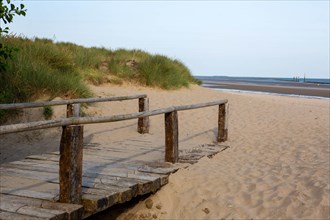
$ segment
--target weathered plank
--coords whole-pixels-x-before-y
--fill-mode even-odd
[[[67,216],[66,211],[55,210],[51,209],[42,208],[30,206],[27,204],[18,203],[10,202],[12,203],[5,202],[1,202],[0,205],[0,210],[15,213],[42,218],[46,218],[52,220],[56,219],[59,220],[65,220]]]
[[[147,115],[146,117],[142,117],[138,118],[138,129],[137,127],[138,132],[142,134],[147,133],[149,133],[149,118]],[[144,112],[149,111],[149,99],[147,98],[139,98],[139,112]]]
[[[108,153],[102,149],[99,151],[93,151],[88,149],[84,149],[84,159],[83,164],[87,163],[88,164],[94,164],[100,166],[110,166],[114,168],[118,168],[122,167],[123,168],[144,171],[141,167],[149,166],[151,168],[147,168],[149,171],[146,170],[146,172],[150,172],[151,169],[155,171],[154,173],[163,174],[168,174],[173,172],[182,167],[177,164],[173,164],[159,161],[155,162],[149,162],[134,160],[129,160],[123,156],[124,157],[118,157],[118,155],[114,156],[111,156],[111,147]],[[40,163],[49,163],[46,161],[50,160],[57,163],[59,157],[58,152],[54,152],[54,153],[39,155],[28,156],[27,158],[31,160],[36,160]],[[108,162],[104,162],[105,159]]]
[[[19,204],[29,206],[37,207],[47,209],[57,210],[66,212],[66,218],[64,219],[81,219],[83,215],[83,206],[81,205],[72,204],[58,203],[51,202],[44,200],[39,199],[16,196],[10,195],[0,194],[0,203]]]
[[[177,111],[173,111],[165,114],[165,162],[177,163],[178,159],[178,116]]]
[[[105,163],[92,161],[88,161],[84,160],[83,165],[83,177],[87,173],[93,172],[98,174],[102,171],[111,176],[120,177],[135,178],[133,174],[137,175],[145,180],[152,180],[159,177],[163,178],[164,176],[177,171],[180,167],[181,168],[187,167],[185,165],[177,164],[173,164],[162,162],[154,162],[144,163],[140,161],[132,161],[125,163]],[[36,160],[36,161],[27,159],[29,160],[18,161],[12,162],[1,166],[11,168],[16,168],[24,170],[31,170],[51,172],[57,172],[57,168],[58,164],[55,163],[51,164],[46,161],[42,160]]]
[[[86,181],[89,181],[88,180],[92,183],[101,183],[105,185],[111,185],[119,187],[129,187],[132,191],[132,197],[134,197],[138,195],[143,195],[150,192],[154,192],[160,188],[162,183],[164,177],[152,177],[153,179],[150,178],[150,176],[146,176],[143,174],[139,175],[137,174],[132,177],[115,177],[111,175],[107,175],[107,173],[100,174],[96,174],[93,172],[88,172],[90,173],[86,173]],[[97,186],[101,188],[101,185]]]
[[[79,117],[80,115],[80,104],[67,104],[67,117]]]
[[[144,180],[146,179],[145,175],[135,176],[139,178],[132,178],[111,176],[111,172],[109,172],[109,175],[105,174],[100,174],[96,172],[91,171],[84,173],[82,184],[83,187],[106,189],[113,187],[121,188],[124,187],[131,189],[132,198],[138,195],[143,195],[150,192],[154,192],[157,190],[169,180],[165,176],[161,176],[161,178],[158,176],[150,178],[150,176],[147,176],[148,180]],[[58,177],[57,173],[53,172],[46,172],[46,168],[40,167],[34,167],[28,166],[16,165],[16,167],[13,166],[9,167],[0,167],[0,171],[2,175],[10,176],[15,177],[22,177],[31,179],[42,180],[52,183],[59,183]]]
[[[227,140],[228,136],[228,131],[227,124],[228,122],[226,108],[226,104],[224,103],[219,105],[218,126],[218,142],[223,142]]]
[[[101,151],[103,156],[103,153],[111,154],[113,152],[128,152],[126,151],[135,152],[140,152],[138,153],[145,152],[163,152],[163,147],[146,146],[141,144],[128,143],[126,144],[122,144],[117,147],[111,147],[111,148],[107,146],[98,146],[90,148],[91,147],[86,148],[86,146],[84,149],[92,153],[97,153]]]
[[[19,220],[47,220],[47,218],[42,218],[36,217],[25,215],[20,214],[11,212],[7,212],[7,211],[0,210],[0,219],[3,220],[14,220],[12,219]]]
[[[127,152],[121,152],[116,154],[116,156],[111,155],[104,153],[104,155],[101,154],[104,152],[94,152],[94,156],[93,153],[87,149],[85,151],[84,149],[84,154],[83,158],[87,160],[91,157],[95,156],[99,158],[100,159],[104,158],[105,159],[108,161],[122,161],[120,162],[131,161],[127,159]],[[33,155],[26,157],[27,159],[38,160],[43,161],[41,160],[48,161],[59,162],[59,154],[43,154],[39,155]],[[120,154],[121,153],[121,155],[117,155]]]
[[[99,190],[103,190],[109,192],[109,191],[112,192],[118,193],[116,202],[121,203],[131,200],[132,198],[136,196],[135,192],[133,192],[132,188],[128,187],[121,186],[109,185],[105,183],[106,181],[99,182],[98,179],[94,182],[93,181],[87,182],[86,180],[85,185],[89,185],[89,188]],[[88,187],[83,187],[86,188]]]
[[[131,199],[131,189],[127,188],[128,189],[111,187],[106,189],[83,188],[82,202],[84,206],[85,211],[88,212],[94,213],[102,211],[111,206],[118,203],[118,202],[122,202],[127,201]]]
[[[103,210],[117,203],[118,203],[118,199],[119,195],[121,192],[120,191],[112,190],[102,190],[90,188],[84,188],[83,191],[84,192],[82,196],[82,202],[84,206],[85,211],[94,212],[98,212]]]
[[[33,198],[43,199],[53,201],[57,201],[58,198],[59,186],[58,184],[50,183],[43,180],[33,179],[32,178],[20,177],[5,175],[5,173],[1,173],[0,183],[0,187],[1,193],[6,194],[10,194],[19,196],[23,196]]]
[[[82,186],[85,186],[88,177],[105,180],[110,184],[119,186],[123,185],[129,187],[133,187],[132,190],[137,185],[138,194],[142,195],[149,191],[153,192],[168,182],[168,178],[166,174],[173,172],[179,168],[179,165],[174,169],[170,167],[168,163],[161,163],[159,164],[155,162],[141,166],[142,164],[125,166],[108,164],[87,163],[84,161],[85,167],[83,174],[83,181]],[[0,167],[0,171],[4,174],[16,176],[20,176],[29,178],[40,179],[51,182],[58,183],[57,164],[40,164],[28,162],[13,162]],[[156,174],[152,173],[153,169],[160,174]]]
[[[42,161],[48,161],[46,162],[50,161],[54,162],[59,163],[59,159],[60,159],[59,155],[49,155],[44,154],[40,155],[31,155],[26,157],[26,159],[37,160],[39,161],[40,159],[40,163]]]
[[[79,125],[75,126],[67,126],[63,127],[60,148],[60,168],[59,172],[60,188],[60,202],[66,203],[70,203],[79,204],[81,201],[81,194],[82,172],[83,146],[83,126]]]
[[[124,201],[130,199],[130,189],[123,190],[123,187],[119,190],[112,190],[108,189],[104,190],[91,188],[83,188],[82,198],[82,202],[85,211],[91,212],[95,213],[103,210],[115,204],[119,201]],[[41,192],[28,189],[15,189],[8,187],[1,187],[1,192],[4,194],[14,195],[19,196],[23,196],[31,198],[45,199],[51,201],[57,201],[56,193],[53,189],[53,192]]]
[[[23,170],[32,170],[46,172],[54,173],[58,174],[59,170],[59,164],[57,163],[46,163],[45,161],[38,163],[33,160],[25,160],[21,161],[16,161],[4,164],[1,164],[1,168],[17,168]]]
[[[15,177],[1,176],[3,180],[3,178],[12,181],[2,181],[0,185],[1,187],[1,193],[10,195],[21,196],[32,198],[43,199],[54,202],[58,200],[58,193],[59,189],[58,184],[49,183],[39,180],[24,178],[20,177],[20,178]],[[84,209],[90,212],[96,212],[101,211],[119,202],[124,201],[131,199],[131,189],[120,187],[110,186],[105,189],[100,189],[84,187],[82,189],[82,204],[84,205]],[[14,185],[12,184],[16,179],[27,184],[20,184]],[[50,186],[52,187],[45,187]],[[42,188],[39,187],[42,186]]]
[[[30,167],[25,167],[28,169],[21,169],[21,167],[17,166],[14,169],[12,165],[12,167],[0,167],[0,171],[1,175],[3,175],[15,177],[21,177],[39,180],[43,180],[49,182],[59,183],[59,178],[57,173],[53,172],[52,173],[48,172],[44,172],[45,170],[45,168],[34,169]]]
[[[184,150],[180,150],[179,162],[182,163],[186,163],[193,164],[203,157],[208,156],[206,157],[211,158],[218,153],[230,147],[225,145],[211,144],[213,145],[203,145],[196,147],[192,149]]]
[[[141,166],[138,169],[138,171],[148,173],[155,174],[168,175],[177,171],[178,169],[187,167],[186,165],[178,164],[173,164],[169,162],[159,162],[153,161],[155,162],[146,162]]]
[[[135,188],[135,189],[137,193],[138,187],[138,182],[131,179],[125,178],[120,178],[102,175],[96,174],[91,174],[96,177],[95,178],[91,178],[87,176],[86,175],[83,179],[82,185],[83,187],[101,189],[109,188],[117,186],[118,187],[130,187]],[[32,170],[27,170],[29,171],[11,168],[10,169],[0,170],[2,171],[2,175],[7,176],[16,177],[20,177],[37,180],[42,180],[46,181],[50,183],[59,183],[58,177],[55,173],[51,173],[41,172],[42,168],[40,169],[36,169],[40,171]]]
[[[43,191],[43,192],[35,190],[25,189],[18,189],[10,187],[1,186],[1,193],[4,194],[19,196],[27,197],[32,198],[42,199],[50,201],[57,201],[58,197],[58,190],[47,190],[47,192]]]

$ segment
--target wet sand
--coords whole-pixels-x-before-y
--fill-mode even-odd
[[[271,93],[285,94],[289,94],[305,96],[314,96],[321,97],[330,98],[330,85],[321,84],[303,83],[297,83],[291,82],[293,83],[273,84],[258,84],[254,83],[238,82],[220,81],[203,81],[204,85],[202,85],[209,88],[228,89],[234,90],[253,91]]]

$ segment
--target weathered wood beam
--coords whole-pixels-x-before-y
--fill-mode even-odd
[[[83,213],[83,206],[81,205],[56,203],[45,200],[38,199],[12,195],[0,194],[0,197],[2,201],[10,204],[19,204],[23,205],[20,207],[26,206],[43,208],[44,209],[50,209],[54,210],[65,211],[66,213],[65,219],[82,219]],[[12,218],[3,218],[6,219],[17,219],[12,216]],[[31,216],[27,216],[26,219],[30,219]],[[0,219],[4,219],[2,218],[1,217],[1,213],[0,215]]]
[[[137,131],[142,134],[147,133],[149,133],[149,125],[150,127],[149,120],[149,116],[145,116],[147,117],[142,117],[138,118],[138,126]],[[149,99],[147,98],[139,98],[139,112],[144,112],[149,111]]]
[[[18,132],[34,130],[49,128],[62,126],[84,124],[103,123],[110,122],[126,120],[134,119],[138,118],[143,117],[158,115],[175,111],[180,111],[201,108],[211,106],[224,104],[228,102],[227,100],[219,100],[217,101],[209,102],[190,105],[178,106],[174,106],[167,108],[158,109],[145,112],[141,112],[111,116],[87,117],[77,117],[58,119],[42,121],[33,122],[0,126],[0,134],[14,133]]]
[[[228,132],[227,123],[228,112],[226,110],[226,104],[221,104],[219,105],[218,126],[218,139],[217,137],[218,142],[223,142],[227,140],[228,138]]]
[[[165,114],[165,162],[177,163],[178,161],[178,116],[177,111],[173,111]]]
[[[67,118],[72,117],[79,117],[80,115],[80,104],[67,104]]]
[[[102,98],[84,98],[80,99],[60,100],[55,101],[39,102],[22,103],[4,104],[0,104],[0,109],[14,109],[31,108],[48,106],[63,105],[81,103],[92,103],[99,102],[116,101],[120,101],[136,99],[141,98],[145,98],[148,96],[145,94],[137,94],[139,95],[125,96],[108,97]]]
[[[59,172],[60,190],[59,201],[63,203],[81,204],[81,197],[82,173],[83,151],[83,126],[79,125],[74,126],[64,126],[63,129],[60,146],[60,161],[59,163],[60,167]]]

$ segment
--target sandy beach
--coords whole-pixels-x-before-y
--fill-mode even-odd
[[[122,86],[112,85],[91,86],[94,92],[99,97],[127,95],[146,93],[150,99],[150,109],[225,99],[229,99],[229,140],[225,143],[229,148],[210,159],[205,157],[197,163],[170,176],[170,182],[159,191],[149,197],[153,203],[152,207],[147,208],[144,200],[119,215],[117,219],[286,219],[330,219],[330,99],[316,99],[216,91],[198,86],[173,91],[169,91],[126,84]],[[114,144],[117,140],[123,143],[130,139],[141,139],[153,144],[156,149],[164,149],[164,118],[160,116],[151,117],[150,133],[142,135],[136,132],[136,121],[127,121],[98,125],[86,125],[85,143]],[[179,113],[179,149],[188,149],[204,144],[213,144],[216,140],[217,118],[217,106]],[[39,131],[1,136],[1,163],[23,158],[28,155],[58,150],[60,129],[49,129],[45,131]],[[87,113],[93,115],[112,115],[138,111],[136,101],[101,103],[88,107]],[[135,159],[163,160],[163,151],[158,150],[147,155],[141,155]],[[23,117],[35,121],[42,113],[37,110],[23,112]],[[55,117],[63,117],[65,112],[63,107],[55,107]],[[109,219],[110,213],[104,213],[98,216],[99,219]]]

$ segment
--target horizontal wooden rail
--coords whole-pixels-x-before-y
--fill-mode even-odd
[[[52,102],[47,102],[53,105],[62,105],[67,104],[67,118],[53,120],[41,121],[0,126],[0,135],[5,134],[26,131],[49,128],[62,126],[62,134],[60,146],[59,179],[60,190],[59,195],[59,201],[65,203],[81,203],[82,181],[83,147],[83,124],[102,123],[119,121],[139,118],[138,125],[138,131],[141,133],[148,133],[149,129],[149,116],[164,114],[165,124],[165,162],[178,163],[179,153],[179,148],[178,111],[188,110],[218,105],[219,106],[218,119],[218,142],[222,142],[227,140],[227,123],[228,100],[221,100],[204,103],[180,106],[174,106],[167,108],[163,108],[149,111],[149,101],[144,94],[135,96],[117,97],[98,99],[85,99],[67,100]],[[132,99],[139,98],[139,112],[128,114],[124,114],[112,116],[90,117],[79,117],[79,103],[107,101],[118,101]],[[20,104],[11,104],[18,108],[39,107],[46,103],[22,103]]]
[[[25,131],[35,130],[49,128],[63,126],[84,124],[101,123],[112,122],[139,118],[163,114],[175,111],[180,111],[201,108],[205,107],[218,105],[227,103],[229,100],[219,100],[205,103],[201,103],[189,105],[179,106],[172,106],[172,107],[153,110],[128,114],[124,114],[112,116],[87,117],[75,117],[43,121],[33,122],[16,124],[10,125],[0,126],[0,134],[4,134],[20,132]]]
[[[16,109],[31,108],[48,106],[65,105],[69,104],[88,103],[102,102],[115,101],[120,101],[136,99],[141,98],[145,98],[148,96],[145,94],[137,94],[139,95],[125,96],[108,97],[102,98],[86,98],[76,99],[64,100],[52,101],[40,102],[22,103],[4,104],[0,104],[0,109]]]

